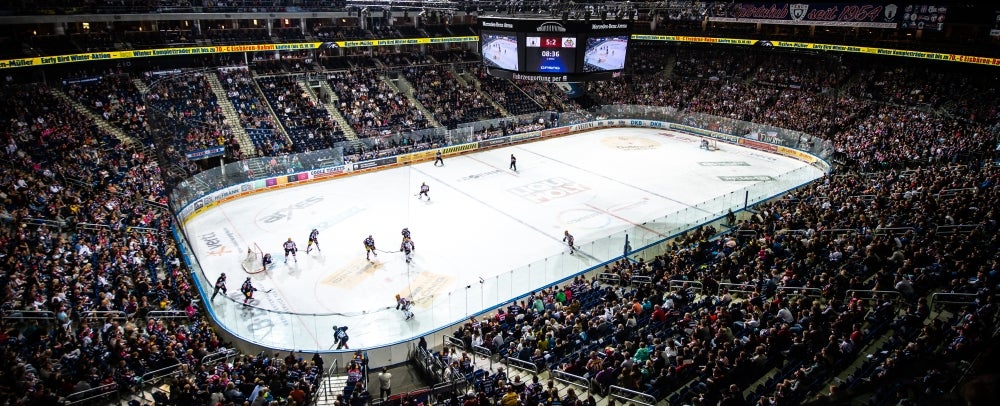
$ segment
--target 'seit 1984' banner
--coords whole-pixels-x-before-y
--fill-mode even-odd
[[[741,3],[719,9],[715,9],[709,18],[710,22],[738,22],[787,25],[837,26],[872,28],[896,28],[899,22],[898,13],[902,11],[900,6],[893,4],[865,3],[850,4],[838,3]]]

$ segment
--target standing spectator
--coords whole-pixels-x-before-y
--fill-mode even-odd
[[[386,367],[383,367],[381,371],[378,376],[380,392],[380,399],[385,400],[391,395],[391,374]]]

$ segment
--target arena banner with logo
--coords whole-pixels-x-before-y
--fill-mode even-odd
[[[721,22],[732,23],[736,22],[787,25],[836,26],[867,28],[897,28],[901,6],[894,4],[864,3],[851,4],[841,3],[746,3],[740,2],[724,8],[714,9],[708,20],[712,22]]]
[[[903,7],[901,11],[900,29],[909,30],[927,30],[942,31],[943,29],[948,7],[940,5],[914,5],[910,4]]]
[[[340,48],[386,46],[421,44],[437,44],[471,42],[478,42],[478,36],[459,36],[455,37],[415,38],[376,40],[321,42],[283,43],[271,43],[236,45],[225,45],[129,50],[120,51],[98,52],[0,60],[0,69],[41,66],[69,63],[154,57],[216,54],[225,53],[285,51],[295,51],[325,48]]]
[[[225,146],[217,146],[215,147],[188,152],[185,155],[188,160],[196,160],[205,159],[218,156],[224,155],[225,151]]]
[[[630,39],[638,41],[687,42],[696,43],[706,43],[736,45],[754,45],[783,48],[806,49],[825,51],[846,52],[933,60],[966,63],[995,66],[1000,66],[1000,58],[932,52],[887,48],[831,44],[785,41],[777,41],[742,39],[703,37],[675,36],[635,34]]]

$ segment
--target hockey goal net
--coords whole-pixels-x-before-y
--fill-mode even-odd
[[[242,262],[242,266],[245,272],[249,274],[256,274],[264,271],[264,268],[262,264],[263,253],[259,246],[255,243],[250,243],[244,258]]]
[[[699,148],[704,149],[710,151],[714,151],[719,150],[718,144],[716,139],[707,137],[702,137],[699,144]]]

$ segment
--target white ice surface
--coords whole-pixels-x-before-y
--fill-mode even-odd
[[[742,207],[744,187],[775,188],[768,196],[794,186],[775,181],[723,181],[719,176],[780,176],[796,170],[799,184],[822,175],[820,171],[799,161],[721,143],[719,152],[699,149],[697,137],[644,129],[606,129],[444,159],[446,165],[435,167],[431,162],[289,187],[232,201],[199,214],[185,224],[196,257],[210,282],[226,271],[230,300],[218,297],[209,307],[224,327],[247,340],[279,348],[328,349],[332,344],[331,325],[350,326],[351,348],[380,346],[420,336],[542,286],[621,254],[621,241],[605,237],[637,226],[655,237],[662,229],[713,214],[694,205],[722,196],[726,207]],[[252,307],[242,308],[239,287],[247,276],[240,265],[248,246],[255,243],[274,257],[275,265],[268,271],[250,276],[258,290]],[[366,260],[362,240],[372,234],[380,251],[399,251],[402,227],[410,228],[416,247],[413,263],[407,265],[401,253],[381,252],[372,262]],[[416,318],[407,321],[393,308],[396,293],[414,298]],[[299,246],[298,258],[285,264],[281,244],[290,236]],[[565,229],[573,233],[582,252],[571,256],[561,240]],[[306,254],[307,237],[311,229],[318,228],[321,250]],[[429,184],[431,201],[419,200],[416,195],[422,182]],[[510,154],[517,156],[518,173],[508,170]],[[322,315],[303,316],[281,312]]]

